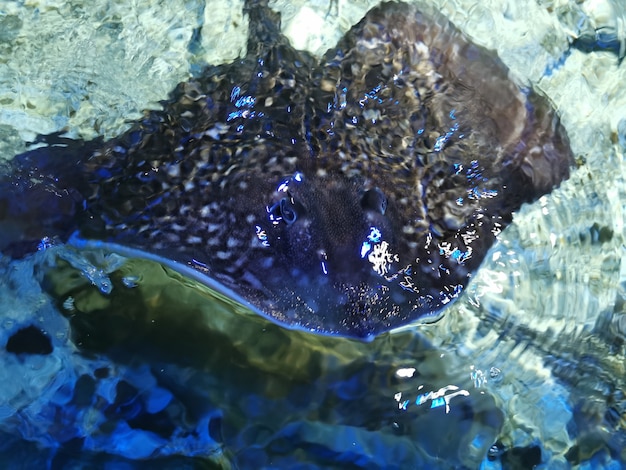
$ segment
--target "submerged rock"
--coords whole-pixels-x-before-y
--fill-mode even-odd
[[[52,353],[53,349],[50,338],[39,328],[31,325],[20,329],[9,337],[6,346],[6,351],[15,354],[30,354],[47,355]]]

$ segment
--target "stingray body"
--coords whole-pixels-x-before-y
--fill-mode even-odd
[[[567,137],[548,101],[531,90],[519,88],[495,54],[473,44],[451,24],[437,14],[425,14],[412,5],[388,2],[373,9],[320,59],[293,48],[280,32],[280,17],[261,0],[245,4],[250,23],[248,55],[231,63],[207,68],[201,76],[178,85],[160,111],[150,111],[126,133],[110,141],[77,142],[57,136],[44,137],[45,146],[15,157],[4,181],[0,209],[4,250],[48,236],[101,244],[123,252],[154,257],[219,289],[285,326],[364,339],[419,319],[433,319],[462,292],[497,236],[522,203],[537,199],[568,177],[572,158]]]

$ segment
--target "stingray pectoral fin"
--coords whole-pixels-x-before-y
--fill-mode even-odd
[[[48,184],[20,178],[11,177],[0,182],[0,251],[18,257],[35,250],[39,242],[44,238],[64,237],[72,228],[76,214],[80,209],[80,196],[70,189],[60,189]]]
[[[80,249],[102,249],[113,252],[128,258],[138,258],[155,262],[205,286],[214,292],[225,297],[230,302],[234,302],[253,313],[261,316],[271,322],[276,323],[275,318],[251,303],[239,294],[214,278],[207,272],[202,271],[202,263],[194,263],[192,259],[188,262],[180,261],[158,254],[119,244],[89,239],[85,239],[74,233],[68,240],[69,244]],[[315,330],[305,328],[297,324],[281,324],[284,328],[310,333]],[[371,340],[370,337],[363,340]]]
[[[0,175],[0,249],[6,254],[17,256],[35,250],[41,239],[58,237],[64,239],[77,228],[77,216],[83,211],[84,198],[81,194],[81,178],[85,179],[79,173],[77,162],[88,154],[92,147],[97,146],[99,142],[88,143],[61,138],[53,134],[45,147],[40,147],[15,157]]]
[[[533,200],[549,191],[567,177],[573,161],[567,137],[549,100],[534,91],[518,85],[496,53],[473,43],[448,20],[436,12],[423,13],[417,6],[401,3],[388,3],[374,8],[339,41],[338,45],[327,52],[314,76],[317,87],[313,92],[312,107],[321,132],[311,132],[313,145],[321,150],[369,156],[366,170],[373,179],[394,169],[401,174],[415,165],[427,166],[438,160],[468,167],[477,160],[505,182],[521,178],[525,184],[520,193],[511,196],[520,202]],[[336,159],[339,170],[346,166],[343,159]]]
[[[527,120],[521,141],[525,144],[523,148],[517,147],[520,156],[514,155],[514,159],[520,160],[520,172],[522,179],[531,184],[540,195],[548,192],[562,181],[569,178],[570,170],[575,167],[575,161],[570,148],[569,139],[564,129],[560,124],[558,116],[548,104],[548,100],[533,92],[529,96],[527,106],[530,116]]]

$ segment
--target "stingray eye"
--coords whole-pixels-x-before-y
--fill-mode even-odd
[[[307,212],[304,205],[300,203],[293,193],[304,180],[304,176],[300,172],[296,172],[292,177],[284,180],[279,184],[273,197],[275,202],[270,206],[266,206],[268,217],[271,222],[275,226],[283,222],[288,226],[292,225],[298,218],[303,216]]]
[[[297,211],[295,206],[289,198],[282,198],[279,202],[279,206],[280,214],[283,220],[289,225],[293,224],[296,220],[298,216]]]
[[[282,198],[271,206],[267,206],[266,208],[268,215],[269,220],[274,224],[272,225],[277,225],[283,221],[290,225],[295,221],[295,211],[289,211],[288,207],[289,202],[286,198]],[[287,213],[287,219],[285,219],[284,214]]]
[[[377,212],[384,216],[387,208],[387,198],[381,190],[377,188],[366,190],[361,199],[361,205],[363,209]]]

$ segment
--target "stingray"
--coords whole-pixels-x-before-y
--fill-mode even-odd
[[[246,55],[230,63],[208,67],[198,76],[176,86],[160,110],[148,111],[123,134],[110,140],[79,141],[55,134],[39,138],[44,145],[13,158],[0,183],[0,245],[6,253],[33,248],[44,238],[86,247],[102,247],[126,255],[154,259],[213,288],[283,326],[324,334],[366,339],[413,322],[437,320],[448,305],[459,297],[496,239],[522,205],[544,195],[568,177],[573,160],[567,136],[551,103],[536,91],[517,85],[495,53],[473,43],[440,14],[410,4],[391,2],[375,7],[321,58],[293,48],[280,31],[280,16],[263,1],[246,1],[249,29]]]

